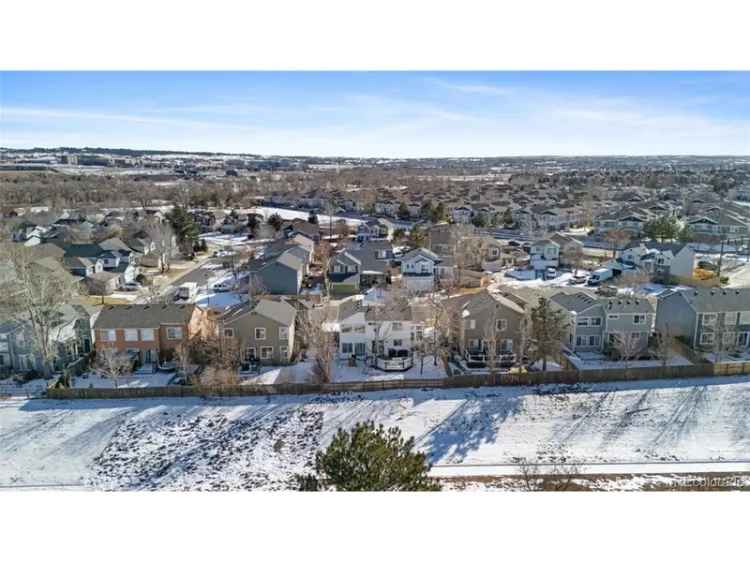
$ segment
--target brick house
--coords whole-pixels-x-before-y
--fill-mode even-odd
[[[107,348],[114,348],[119,351],[136,354],[140,364],[151,364],[172,359],[177,348],[190,338],[199,334],[207,334],[210,329],[210,322],[205,311],[193,304],[173,304],[126,304],[105,306],[101,311],[94,325],[95,347],[97,351]]]

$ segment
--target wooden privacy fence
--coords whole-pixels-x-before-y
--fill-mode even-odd
[[[543,384],[568,384],[720,376],[750,373],[750,362],[743,363],[705,364],[684,366],[637,368],[627,369],[621,368],[578,371],[574,370],[485,375],[460,375],[439,379],[416,379],[329,383],[325,384],[297,383],[241,385],[177,386],[134,388],[84,388],[70,389],[54,388],[48,389],[46,396],[53,399],[104,399],[170,397],[222,397],[321,394],[356,392],[367,392],[408,389],[438,389],[536,385]]]

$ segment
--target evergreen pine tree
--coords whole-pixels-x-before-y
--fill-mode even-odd
[[[376,427],[373,422],[359,423],[350,431],[339,430],[326,450],[317,454],[315,461],[315,475],[298,476],[299,489],[307,491],[323,489],[330,489],[340,491],[439,491],[440,485],[428,476],[430,466],[424,453],[413,451],[415,443],[414,438],[404,439],[399,428],[394,427],[386,429],[381,425]]]
[[[531,334],[535,359],[542,359],[542,370],[546,371],[548,358],[557,356],[560,351],[566,328],[565,321],[562,311],[553,309],[547,298],[541,297],[537,306],[531,310]]]

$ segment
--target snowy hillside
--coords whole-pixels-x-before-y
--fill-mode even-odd
[[[366,420],[400,426],[436,464],[503,463],[518,457],[546,456],[562,449],[579,461],[636,462],[668,460],[750,459],[750,377],[589,385],[589,392],[551,387],[437,391],[396,391],[361,395],[218,399],[153,399],[110,401],[8,400],[0,403],[0,485],[25,484],[76,484],[99,489],[282,489],[290,486],[294,474],[308,470],[317,449],[327,444],[336,429]]]

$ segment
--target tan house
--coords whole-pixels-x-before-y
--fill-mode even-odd
[[[295,323],[297,312],[296,308],[283,300],[261,299],[240,304],[229,310],[219,318],[219,327],[222,338],[232,342],[240,352],[243,363],[259,362],[265,364],[288,364],[293,356],[295,337]]]

